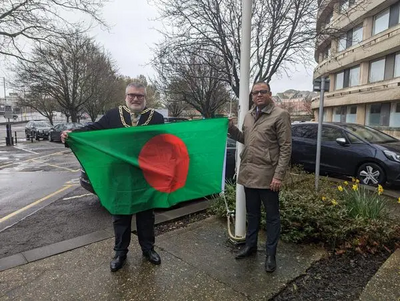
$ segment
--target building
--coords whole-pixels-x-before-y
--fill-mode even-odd
[[[324,121],[331,121],[352,122],[364,125],[368,125],[400,138],[400,0],[322,0],[317,19],[317,31],[321,32],[325,29],[330,28],[332,33],[323,35],[316,43],[315,58],[318,64],[314,71],[314,78],[324,77],[330,80],[329,92],[325,93],[324,104]],[[312,104],[315,118],[318,119],[319,97]]]
[[[291,116],[292,121],[307,121],[313,118],[311,108],[311,101],[314,97],[318,95],[318,93],[307,91],[299,91],[291,89],[281,93],[277,93],[276,95],[272,97],[277,106],[279,106],[283,108],[289,112]]]

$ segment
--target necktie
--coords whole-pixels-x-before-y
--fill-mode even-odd
[[[138,113],[131,113],[131,116],[132,126],[136,126],[140,118],[140,114]]]

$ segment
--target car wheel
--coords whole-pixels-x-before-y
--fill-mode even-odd
[[[384,184],[386,181],[386,176],[384,171],[380,166],[375,163],[366,163],[362,165],[361,165],[357,173],[357,177],[363,185],[364,184],[369,185],[373,185]]]

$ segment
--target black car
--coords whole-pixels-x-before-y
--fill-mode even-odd
[[[37,121],[33,120],[35,121],[30,121],[26,124],[25,129],[25,133],[26,139],[30,139],[32,137],[39,141],[40,138],[44,139],[48,139],[49,129],[50,131],[51,125],[51,124],[45,121]]]
[[[164,117],[164,122],[167,123],[171,123],[184,121],[188,121],[190,119],[183,117]]]
[[[79,128],[83,126],[81,123],[60,123],[51,128],[49,132],[49,141],[52,142],[61,142],[61,133],[66,130],[73,130]]]
[[[322,129],[320,170],[322,174],[334,174],[355,177],[359,179],[361,183],[371,185],[383,184],[387,182],[395,184],[400,184],[400,140],[370,127],[356,124],[346,123],[323,123]],[[307,122],[303,123],[292,124],[292,164],[296,164],[303,165],[306,170],[315,171],[317,137],[318,127],[318,123]]]
[[[236,143],[233,139],[229,138],[227,140],[226,165],[225,166],[225,179],[229,181],[234,181],[235,169],[235,159],[236,147]],[[80,182],[81,186],[87,190],[92,193],[94,193],[94,192],[93,188],[85,171],[82,167],[81,170]]]

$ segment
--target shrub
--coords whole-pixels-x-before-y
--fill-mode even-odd
[[[358,190],[353,190],[352,186],[347,186],[339,192],[337,184],[326,178],[321,178],[318,193],[314,187],[314,176],[301,171],[296,171],[296,175],[291,175],[285,180],[285,184],[280,192],[281,234],[281,239],[288,242],[303,243],[321,243],[330,250],[355,250],[361,252],[374,252],[381,248],[390,247],[399,242],[400,236],[400,225],[398,221],[390,219],[385,210],[385,201],[381,193],[371,193],[356,183]],[[226,216],[226,206],[222,196],[217,196],[211,200],[210,212],[219,216]],[[225,194],[229,209],[235,209],[235,186],[227,183]],[[265,212],[262,216],[262,226],[265,226]]]

